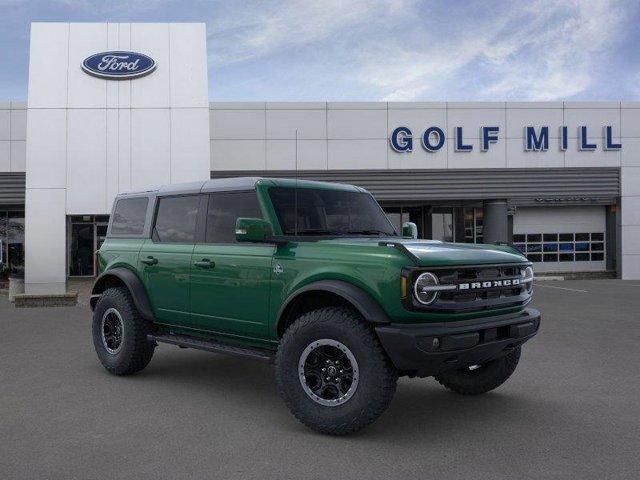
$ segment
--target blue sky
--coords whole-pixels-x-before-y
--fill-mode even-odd
[[[640,7],[639,1],[580,0],[566,1],[412,1],[408,0],[292,1],[175,1],[167,0],[109,1],[73,0],[45,1],[0,0],[0,99],[26,100],[28,65],[29,22],[36,21],[201,21],[207,23],[210,94],[211,101],[375,101],[560,100],[640,100]]]

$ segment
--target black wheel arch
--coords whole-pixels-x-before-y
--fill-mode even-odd
[[[123,286],[127,288],[141,316],[146,320],[153,321],[154,317],[146,290],[141,280],[135,273],[128,269],[123,267],[116,267],[101,274],[95,281],[91,294],[90,305],[93,311],[97,302],[101,294],[107,289],[116,286]]]
[[[326,305],[322,304],[318,306],[326,306],[337,300],[341,303],[351,307],[358,311],[367,322],[382,324],[390,323],[390,319],[376,300],[368,293],[358,286],[342,280],[319,280],[306,285],[292,292],[283,303],[278,313],[276,323],[276,331],[279,339],[299,314],[313,309],[314,308],[304,308],[307,299],[317,300],[322,297],[321,303],[326,301]]]

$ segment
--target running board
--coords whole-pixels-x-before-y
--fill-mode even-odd
[[[148,334],[146,338],[150,341],[175,345],[184,348],[190,348],[217,353],[225,354],[252,359],[267,363],[273,363],[275,358],[275,352],[254,348],[250,348],[233,346],[209,340],[204,340],[197,338],[184,335],[169,334],[159,335]]]

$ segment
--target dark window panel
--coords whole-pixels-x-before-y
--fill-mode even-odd
[[[190,195],[188,196],[168,197],[160,199],[158,209],[156,221],[154,228],[153,235],[154,240],[161,243],[194,243],[198,208],[200,199],[199,195]]]
[[[575,236],[575,240],[578,241],[589,241],[590,239],[590,234],[588,233],[576,233]]]
[[[543,251],[546,252],[557,252],[558,250],[558,244],[556,243],[545,243],[543,246]]]
[[[561,253],[559,256],[560,261],[563,262],[573,261],[574,259],[574,255],[571,253]]]
[[[604,253],[592,253],[591,256],[591,261],[603,261],[604,259]]]
[[[256,192],[240,192],[238,193],[223,193],[210,195],[207,218],[206,229],[206,243],[236,243],[235,226],[237,218],[262,218],[262,214],[258,201]]]
[[[576,253],[575,256],[575,261],[589,261],[589,253]]]
[[[522,234],[514,234],[513,237],[513,242],[516,243],[522,243],[526,241],[526,235]]]
[[[552,234],[547,233],[543,234],[543,241],[548,242],[553,242],[558,241],[558,234]]]
[[[574,239],[574,234],[572,233],[563,233],[559,234],[559,240],[562,242],[572,242]]]
[[[604,241],[604,233],[591,233],[591,241]]]
[[[527,234],[527,242],[540,242],[542,239],[542,235],[540,234]]]
[[[120,235],[141,235],[143,232],[147,209],[148,201],[148,197],[138,197],[136,198],[125,198],[118,200],[114,212],[114,216],[110,234],[115,236]]]
[[[546,262],[557,262],[558,260],[558,254],[544,254],[543,257],[543,261]]]
[[[531,262],[541,262],[542,260],[542,255],[540,254],[528,254],[527,257]]]

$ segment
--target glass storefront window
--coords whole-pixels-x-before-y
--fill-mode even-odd
[[[0,211],[0,278],[3,278],[12,273],[24,273],[24,212],[20,211]]]

